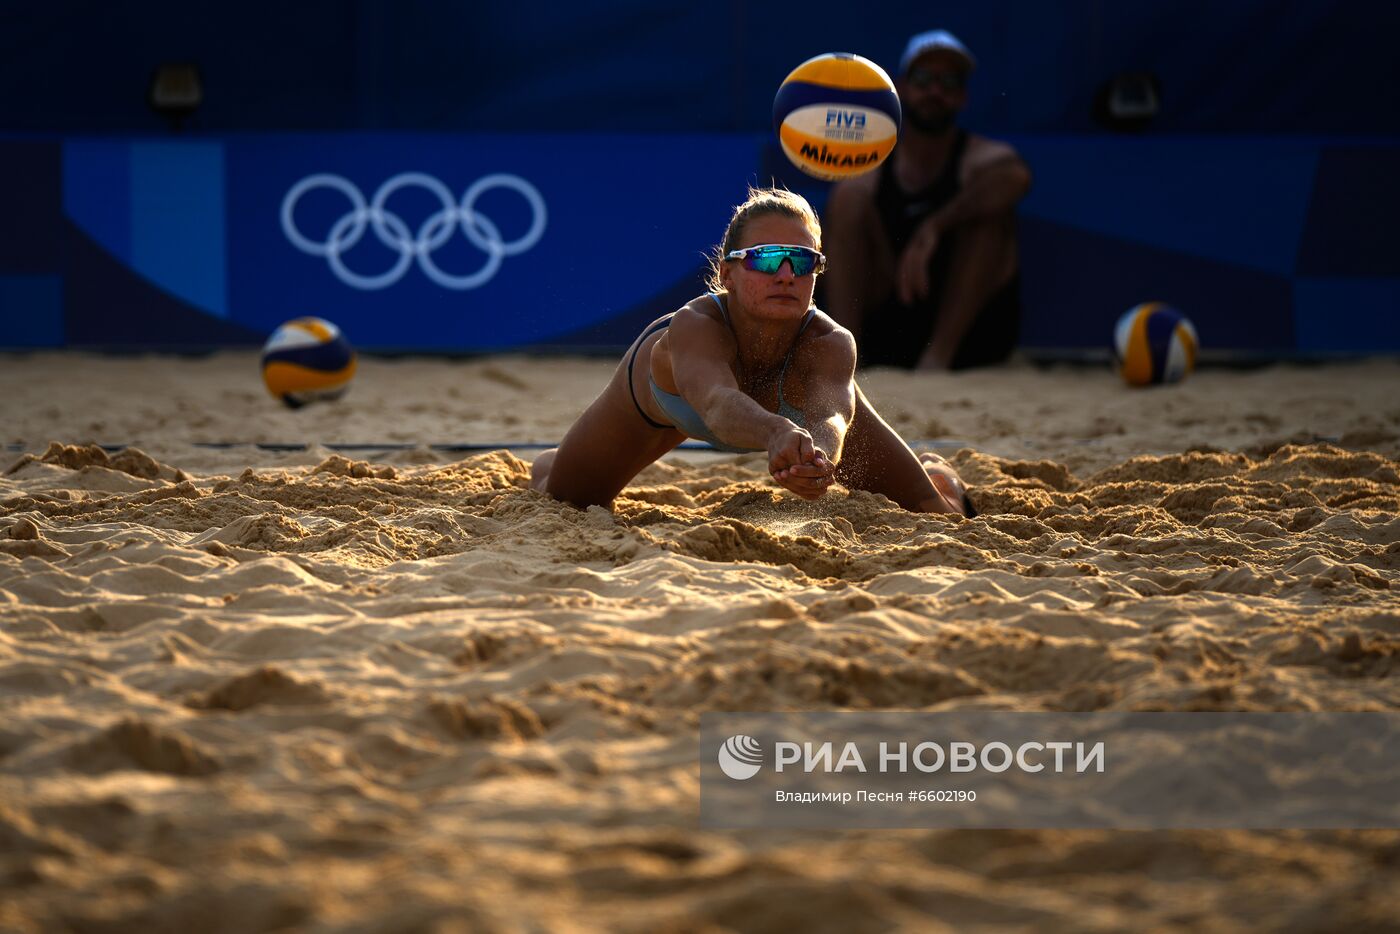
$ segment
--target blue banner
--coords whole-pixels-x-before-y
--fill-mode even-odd
[[[64,346],[174,351],[259,343],[287,319],[313,314],[336,322],[358,348],[377,351],[486,352],[511,348],[625,348],[643,325],[701,292],[706,258],[748,185],[779,177],[821,206],[830,186],[803,178],[783,162],[766,134],[307,134],[239,135],[227,138],[0,140],[0,189],[18,213],[0,237],[0,347]],[[1013,138],[1034,173],[1033,191],[1019,207],[1024,314],[1021,343],[1028,348],[1106,348],[1117,316],[1139,302],[1165,300],[1193,319],[1204,348],[1270,354],[1399,351],[1400,254],[1390,223],[1400,209],[1390,177],[1400,149],[1395,143],[1298,139]]]
[[[732,204],[741,199],[755,161],[755,143],[745,138],[691,140],[653,136],[364,136],[255,138],[228,143],[229,304],[235,320],[265,331],[292,316],[313,314],[335,319],[357,343],[382,348],[491,349],[556,342],[572,331],[607,320],[680,281],[690,281],[695,292],[702,251],[721,236]]]
[[[69,143],[66,185],[85,196],[66,205],[70,219],[109,256],[197,313],[264,335],[289,318],[312,314],[334,320],[360,346],[391,350],[483,350],[556,343],[682,285],[697,293],[704,250],[721,236],[732,205],[741,199],[757,158],[753,137],[369,135],[248,136],[224,142]]]

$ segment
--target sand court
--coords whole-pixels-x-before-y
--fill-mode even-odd
[[[971,486],[978,519],[909,514],[880,497],[841,488],[810,504],[773,485],[762,457],[681,452],[645,470],[610,512],[569,508],[525,488],[534,445],[555,442],[611,374],[613,359],[367,359],[344,401],[286,412],[262,391],[252,353],[196,357],[0,356],[0,768],[0,927],[17,931],[155,929],[549,930],[1240,929],[1383,929],[1400,915],[1400,831],[1074,831],[722,832],[698,829],[698,715],[729,710],[1126,710],[1393,711],[1400,705],[1400,365],[1392,360],[1199,372],[1179,387],[1129,392],[1106,369],[1013,367],[953,375],[873,371],[860,384],[896,430],[945,454]],[[432,445],[498,444],[504,449],[458,454]]]

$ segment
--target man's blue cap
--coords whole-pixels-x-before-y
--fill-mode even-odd
[[[975,67],[976,60],[964,44],[948,31],[939,29],[917,34],[910,39],[900,60],[899,74],[905,73],[914,60],[928,52],[940,50],[951,52],[963,58],[969,70]]]

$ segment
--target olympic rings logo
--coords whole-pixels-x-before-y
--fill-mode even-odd
[[[281,225],[289,241],[302,252],[327,259],[332,272],[346,285],[363,290],[381,290],[401,280],[415,259],[424,273],[440,287],[467,291],[483,285],[496,274],[505,256],[514,256],[532,248],[543,235],[548,217],[544,200],[534,185],[517,175],[502,173],[486,175],[467,188],[459,202],[440,180],[423,172],[407,172],[394,176],[382,184],[368,203],[359,189],[345,177],[327,173],[313,174],[296,183],[287,193],[281,205]],[[344,194],[350,203],[350,211],[333,223],[324,241],[318,243],[302,234],[295,224],[294,213],[298,202],[306,192],[325,187]],[[513,241],[504,241],[496,224],[474,208],[479,196],[497,187],[517,191],[530,206],[533,220],[528,230]],[[469,242],[487,255],[484,265],[467,275],[451,275],[437,266],[431,255],[445,244],[459,227]],[[392,194],[409,186],[425,189],[440,201],[442,208],[428,217],[414,234],[404,220],[384,207]],[[366,276],[347,267],[342,256],[359,243],[367,231],[399,256],[387,272]]]

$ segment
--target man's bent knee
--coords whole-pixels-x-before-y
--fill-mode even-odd
[[[1001,243],[1011,243],[1015,241],[1016,230],[1015,215],[1011,213],[1001,213],[969,221],[957,228],[959,241],[964,242],[968,240],[983,240]]]

